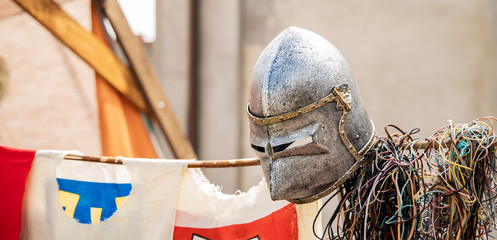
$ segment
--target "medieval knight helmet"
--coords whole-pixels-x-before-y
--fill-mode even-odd
[[[375,135],[374,126],[365,109],[348,65],[342,55],[332,44],[322,37],[310,31],[294,27],[290,27],[278,35],[263,51],[254,68],[247,111],[250,122],[250,143],[260,159],[264,175],[269,187],[272,200],[285,199],[295,203],[307,203],[318,199],[330,193],[346,180],[359,166],[363,155],[373,144]]]

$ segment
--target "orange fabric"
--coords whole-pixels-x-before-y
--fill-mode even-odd
[[[158,158],[150,139],[146,128],[138,110],[126,99],[96,72],[96,90],[99,118],[100,131],[102,151],[102,155],[107,156],[119,156],[139,158]],[[100,23],[98,15],[92,3],[91,12],[93,33],[104,42],[106,41],[103,28]]]

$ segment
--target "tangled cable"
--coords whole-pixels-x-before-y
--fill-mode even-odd
[[[425,149],[415,148],[418,139],[412,138],[420,129],[405,132],[391,123],[385,127],[386,137],[379,137],[373,148],[365,155],[362,167],[331,197],[323,205],[319,212],[333,199],[340,195],[338,206],[325,226],[322,236],[314,235],[321,239],[488,239],[488,232],[496,226],[496,190],[495,145],[497,141],[494,129],[494,123],[497,119],[493,117],[479,118],[468,124],[454,124],[449,121],[448,125],[438,130],[428,139],[429,145]]]

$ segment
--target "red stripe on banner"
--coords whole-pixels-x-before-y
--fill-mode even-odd
[[[265,217],[248,223],[231,225],[215,228],[194,228],[175,226],[174,235],[174,240],[236,240],[271,240],[275,239],[298,240],[298,225],[296,208],[294,204],[288,204],[288,205],[276,211]]]
[[[1,215],[0,220],[0,239],[10,240],[19,239],[21,228],[21,219],[22,201],[24,193],[26,178],[31,166],[36,150],[28,150],[18,149],[0,146],[0,211]]]

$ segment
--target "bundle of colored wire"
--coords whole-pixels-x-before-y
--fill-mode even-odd
[[[365,155],[363,164],[353,177],[341,186],[340,190],[326,202],[321,210],[333,199],[341,195],[338,206],[325,226],[323,234],[315,237],[323,239],[487,239],[489,230],[496,227],[495,192],[496,188],[495,151],[491,146],[496,140],[493,125],[495,118],[489,117],[476,120],[469,124],[450,124],[440,129],[429,139],[430,143],[426,149],[414,149],[415,144],[418,140],[413,138],[418,129],[406,133],[392,124],[385,127],[386,137],[378,139],[371,151]],[[397,132],[390,134],[392,128]]]
[[[496,174],[495,165],[495,150],[490,148],[496,140],[493,123],[496,119],[493,116],[476,120],[469,124],[453,124],[452,122],[434,133],[430,140],[434,146],[426,150],[427,162],[430,170],[427,175],[430,179],[424,201],[431,200],[423,216],[423,222],[427,225],[419,230],[423,233],[438,239],[488,239],[488,230],[495,227],[495,190],[496,186],[495,179]],[[447,148],[443,148],[443,143],[451,143]]]

